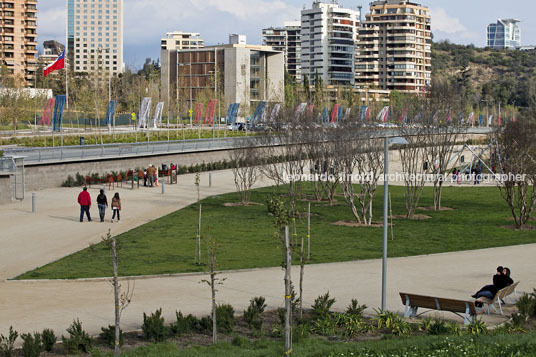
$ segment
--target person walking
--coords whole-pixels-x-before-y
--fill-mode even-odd
[[[149,186],[152,187],[154,186],[154,176],[156,172],[156,171],[153,165],[151,165],[147,168],[147,172],[148,182]]]
[[[112,224],[114,219],[115,219],[117,213],[117,222],[119,222],[120,218],[121,202],[120,198],[119,193],[115,193],[114,197],[113,197],[111,205],[113,213],[112,220],[111,219]]]
[[[97,202],[99,211],[100,221],[100,222],[104,222],[105,213],[106,209],[108,206],[107,198],[105,194],[103,188],[102,190],[101,188],[100,193],[97,197]]]
[[[84,212],[86,213],[89,222],[91,222],[90,212],[91,202],[91,198],[89,192],[87,191],[87,187],[84,187],[82,192],[78,195],[78,204],[79,202],[81,208],[80,213],[80,222],[83,222]]]

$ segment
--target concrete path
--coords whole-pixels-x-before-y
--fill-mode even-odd
[[[90,334],[98,334],[101,327],[113,323],[113,294],[108,280],[52,281],[12,281],[7,279],[75,252],[99,241],[110,227],[116,235],[193,203],[197,198],[193,175],[179,176],[179,185],[165,185],[165,194],[161,195],[161,188],[142,188],[133,191],[125,187],[115,190],[121,193],[123,206],[121,223],[79,223],[78,218],[79,211],[76,199],[79,189],[51,189],[38,192],[37,213],[31,214],[31,200],[0,207],[0,322],[0,332],[5,335],[10,325],[20,332],[28,332],[51,328],[60,336],[73,319],[79,317]],[[511,267],[514,280],[522,280],[518,290],[531,292],[536,283],[534,276],[536,245],[529,245],[476,251],[403,258],[389,259],[388,294],[388,310],[403,311],[398,292],[402,291],[465,299],[482,285],[490,283],[491,276],[499,264]],[[208,314],[210,307],[210,292],[208,286],[198,283],[207,275],[193,274],[176,276],[136,278],[133,302],[124,313],[122,324],[124,330],[140,329],[143,312],[150,312],[162,306],[167,322],[173,321],[176,310],[199,315]],[[336,309],[343,310],[353,297],[369,307],[368,313],[380,305],[381,287],[381,260],[364,261],[306,266],[304,306],[310,306],[317,296],[329,290],[331,295],[337,298]],[[218,301],[231,303],[237,312],[242,312],[254,296],[266,296],[269,308],[277,308],[283,305],[283,273],[280,268],[223,273],[226,282],[219,288]],[[208,174],[202,174],[201,197],[235,191],[231,171],[212,173],[213,186],[208,188]],[[494,316],[483,319],[492,323],[505,320]],[[296,288],[299,270],[295,267],[293,274]],[[99,188],[91,188],[92,199],[96,198]],[[93,218],[99,218],[95,206],[92,210]],[[257,187],[270,183],[262,180]]]

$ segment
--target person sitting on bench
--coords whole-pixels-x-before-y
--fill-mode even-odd
[[[509,268],[500,266],[497,269],[497,273],[493,277],[493,284],[484,286],[477,292],[471,297],[477,299],[481,297],[485,297],[489,299],[493,299],[498,291],[514,283],[510,276],[511,272]],[[474,305],[477,305],[477,307],[481,307],[482,303],[478,302]]]

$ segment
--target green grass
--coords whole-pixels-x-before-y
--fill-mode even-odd
[[[184,130],[169,129],[169,135],[170,140],[188,140],[202,138],[200,139],[221,138],[228,137],[245,136],[246,132],[236,131],[228,131],[221,126],[222,130],[215,130],[214,134],[212,129],[204,129],[199,133],[199,129],[191,129]],[[30,147],[48,147],[53,146],[53,137],[49,134],[45,135],[37,134],[37,136],[31,137],[13,137],[0,139],[0,145],[16,145]],[[147,142],[147,137],[145,132],[136,133],[118,134],[113,135],[105,134],[102,135],[102,143],[106,144],[119,143],[124,143]],[[74,146],[79,145],[79,136],[84,136],[86,145],[101,145],[101,136],[93,133],[81,133],[78,135],[64,135],[63,140],[64,146]],[[167,141],[168,137],[168,133],[165,129],[161,131],[151,131],[149,134],[149,141]],[[55,134],[54,145],[59,147],[60,143],[60,134]],[[257,135],[251,132],[247,135]]]
[[[455,209],[451,211],[433,212],[419,212],[429,215],[433,219],[417,221],[394,220],[395,241],[389,241],[389,257],[398,257],[532,243],[536,243],[536,233],[527,230],[517,231],[503,227],[512,224],[509,210],[495,187],[448,187],[444,189],[443,205]],[[224,207],[224,203],[238,201],[235,193],[208,198],[203,201],[203,261],[207,259],[206,251],[208,238],[216,240],[219,247],[217,254],[218,270],[280,266],[282,259],[281,249],[274,237],[275,227],[264,205],[244,207]],[[206,265],[194,265],[197,223],[197,205],[193,205],[120,235],[121,246],[119,267],[122,276],[148,275],[206,271]],[[342,197],[338,197],[339,203],[331,208],[324,203],[312,202],[312,254],[310,264],[380,258],[382,253],[382,228],[362,228],[335,226],[333,222],[352,219],[351,212]],[[69,279],[111,276],[110,252],[100,243],[92,249],[85,249],[58,261],[22,275],[17,279]],[[403,187],[392,187],[393,215],[405,214],[405,205]],[[374,220],[381,220],[383,196],[383,190],[380,186],[374,202]],[[269,195],[273,194],[273,187],[253,191],[252,200],[263,204]],[[432,189],[426,188],[420,206],[432,206]],[[298,233],[300,237],[306,234],[306,219],[298,221]],[[299,200],[298,208],[305,212],[307,203]]]
[[[486,356],[536,356],[536,332],[524,334],[449,337],[425,336],[365,342],[332,342],[320,339],[311,339],[298,343],[293,343],[292,356],[390,356],[450,356],[454,357],[469,356],[475,357]],[[122,354],[129,357],[145,356],[170,356],[216,356],[220,357],[243,356],[283,356],[283,342],[275,341],[259,340],[253,342],[247,341],[240,346],[236,346],[228,342],[224,342],[208,347],[200,347],[196,346],[186,349],[181,349],[172,343],[144,346]]]

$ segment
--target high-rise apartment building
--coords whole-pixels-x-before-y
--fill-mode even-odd
[[[314,83],[314,79],[317,74],[324,84],[333,85],[354,85],[355,48],[358,37],[360,11],[340,7],[337,1],[325,2],[314,0],[311,9],[304,9],[301,13],[301,68],[302,76],[308,76],[310,83]]]
[[[383,0],[370,3],[370,13],[366,15],[359,32],[359,43],[356,58],[356,86],[365,87],[416,93],[426,91],[426,87],[431,84],[431,47],[432,43],[430,10],[426,7],[406,0]]]
[[[116,75],[123,72],[123,0],[66,0],[68,13],[67,22],[67,46],[71,69],[75,72],[92,72],[99,71]]]
[[[285,70],[299,82],[301,81],[301,21],[285,21],[283,27],[271,27],[262,30],[263,40],[263,45],[270,46],[275,50],[284,52],[285,58]]]
[[[36,51],[37,43],[37,0],[1,0],[0,5],[0,63],[6,66],[8,70],[14,77],[16,82],[21,85],[31,86],[35,80],[35,73],[37,66]]]
[[[487,28],[487,46],[494,49],[513,49],[521,47],[521,30],[518,24],[521,20],[511,19],[498,19],[497,23],[489,24]]]
[[[41,66],[46,66],[55,61],[58,57],[63,51],[65,47],[64,45],[54,40],[43,41],[43,53],[38,56],[38,61]],[[55,75],[59,73],[54,72],[50,75]]]

